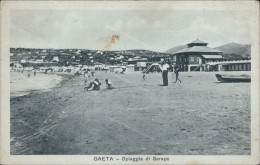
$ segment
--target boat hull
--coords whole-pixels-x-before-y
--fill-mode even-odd
[[[251,77],[239,76],[231,77],[233,76],[225,76],[218,74],[216,74],[216,76],[217,80],[223,82],[223,83],[225,82],[229,83],[227,82],[251,82]]]

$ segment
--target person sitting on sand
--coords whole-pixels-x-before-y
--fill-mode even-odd
[[[105,81],[107,86],[107,89],[111,90],[112,88],[112,84],[110,80],[106,79]]]
[[[176,78],[175,84],[179,79],[180,84],[181,82],[181,80],[179,78],[179,72],[180,70],[177,64],[174,68],[174,71]]]
[[[97,78],[96,77],[95,81],[90,83],[89,86],[84,88],[86,91],[100,90],[100,88],[101,84]]]

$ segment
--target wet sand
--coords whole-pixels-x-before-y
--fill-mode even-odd
[[[84,155],[105,154],[109,155],[138,154],[192,155],[200,154],[205,155],[237,155],[241,154],[246,155],[250,154],[250,83],[218,83],[213,73],[180,73],[181,83],[174,84],[175,78],[169,73],[169,87],[161,87],[162,82],[160,74],[148,74],[145,81],[142,80],[142,74],[137,72],[121,75],[112,73],[96,72],[95,76],[102,81],[101,91],[83,92],[84,80],[83,76],[66,75],[61,83],[50,91],[35,91],[28,95],[11,99],[11,154],[29,155],[34,154],[72,154]],[[104,79],[110,78],[115,89],[106,91]]]

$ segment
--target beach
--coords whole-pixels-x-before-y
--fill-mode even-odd
[[[84,91],[84,80],[83,75],[76,76],[72,75],[61,75],[63,79],[48,91],[36,90],[24,96],[11,98],[11,154],[31,155],[35,154],[84,155],[155,155],[235,155],[250,155],[251,151],[250,134],[251,113],[250,94],[250,83],[222,83],[218,82],[213,72],[180,72],[181,83],[174,83],[176,77],[169,73],[169,86],[161,86],[162,82],[161,74],[152,73],[147,75],[143,81],[141,72],[127,73],[123,75],[107,72],[97,71],[94,77],[90,77],[90,81],[97,77],[102,83],[100,91]],[[105,81],[108,77],[111,81],[114,89],[110,90],[105,89]]]

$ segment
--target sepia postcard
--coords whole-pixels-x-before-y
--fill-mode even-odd
[[[190,164],[259,164],[259,52],[259,1],[1,1],[1,7],[0,104],[1,108],[0,143],[1,151],[0,164]]]

